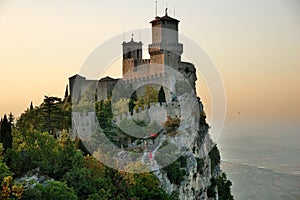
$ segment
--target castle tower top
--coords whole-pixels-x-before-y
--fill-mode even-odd
[[[155,19],[150,22],[152,25],[152,44],[158,44],[162,43],[171,44],[178,44],[178,25],[180,21],[176,19],[169,16],[168,17],[167,9],[166,7],[165,16],[162,17],[156,16]]]
[[[168,16],[167,12],[167,8],[166,11],[165,16],[162,17],[156,16],[155,19],[150,22],[152,25],[153,26],[159,24],[168,24],[169,21],[169,25],[170,24],[178,25],[178,24],[180,21],[176,19],[169,16]]]
[[[142,45],[143,45],[141,41],[137,42],[133,39],[134,34],[132,34],[132,37],[130,41],[129,42],[125,42],[125,40],[122,44],[123,48],[123,76],[124,78],[124,74],[134,69],[137,65],[138,61],[142,60]]]
[[[128,58],[137,59],[142,59],[142,45],[143,45],[141,41],[138,42],[134,41],[133,36],[134,36],[132,33],[132,37],[130,41],[129,42],[125,42],[125,40],[122,44],[123,48],[123,59],[130,59]]]
[[[150,22],[152,25],[152,44],[149,45],[150,63],[167,64],[178,62],[181,60],[181,55],[183,52],[183,45],[179,41],[178,27],[180,20],[170,17],[167,12],[167,7],[165,11],[165,16],[161,17],[157,16],[155,19]]]

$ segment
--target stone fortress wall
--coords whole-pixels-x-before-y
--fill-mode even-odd
[[[118,125],[124,120],[131,120],[137,122],[144,122],[146,123],[155,122],[159,125],[162,126],[165,121],[167,120],[167,116],[173,117],[178,117],[185,126],[184,128],[187,129],[195,126],[196,118],[197,113],[193,113],[189,102],[181,102],[183,103],[175,102],[169,102],[171,103],[162,102],[162,104],[158,103],[151,103],[149,108],[148,106],[140,107],[138,109],[134,109],[132,114],[128,112],[113,116],[112,123]],[[72,128],[74,129],[72,132],[79,135],[83,139],[90,139],[91,135],[97,130],[97,126],[99,126],[97,118],[95,112],[88,112],[84,113],[80,112],[73,112],[72,117],[73,123],[78,123]]]
[[[132,116],[129,112],[114,116],[114,123],[118,124],[123,120],[128,120],[141,121],[150,122],[148,121],[152,119],[155,120],[159,120],[163,118],[165,121],[167,116],[180,118],[181,117],[181,113],[180,104],[177,102],[169,103],[163,102],[162,104],[158,103],[151,103],[149,108],[148,106],[140,107],[138,109],[134,109]],[[161,120],[156,122],[161,124]]]
[[[79,137],[80,138],[84,140],[89,140],[92,135],[96,129],[98,121],[97,120],[96,113],[94,112],[89,112],[85,113],[79,112],[72,112],[72,125],[73,123],[72,129],[72,133],[74,136],[78,135]]]
[[[180,104],[177,102],[167,104],[167,103],[163,102],[161,106],[160,103],[151,103],[149,108],[148,106],[140,107],[136,110],[135,108],[132,115],[129,112],[113,116],[113,123],[119,124],[123,120],[145,121],[146,122],[150,120],[150,118],[155,119],[153,120],[160,119],[162,115],[164,120],[166,119],[166,116],[177,117],[181,118],[181,113]],[[79,134],[83,138],[88,139],[91,135],[96,129],[98,121],[95,112],[88,112],[84,113],[80,112],[73,112],[72,115],[73,123],[77,124],[72,128],[75,129],[71,132]]]

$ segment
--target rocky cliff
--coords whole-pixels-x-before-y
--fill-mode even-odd
[[[97,134],[99,144],[97,148],[91,151],[107,152],[109,159],[103,160],[99,159],[110,167],[121,170],[138,173],[142,172],[151,171],[156,175],[160,182],[162,187],[169,193],[176,193],[180,199],[190,200],[191,199],[233,199],[230,190],[231,182],[227,180],[226,175],[220,171],[220,157],[219,150],[210,137],[209,132],[209,127],[207,123],[202,103],[195,91],[195,70],[183,69],[185,70],[165,68],[164,78],[155,80],[155,84],[164,86],[174,93],[177,98],[171,98],[171,100],[161,104],[151,104],[132,113],[128,112],[119,114],[121,109],[117,109],[118,115],[114,115],[114,110],[112,110],[112,125],[110,132],[117,136],[108,139],[103,130]],[[130,94],[138,88],[144,85],[153,84],[152,79],[147,80],[132,82],[124,88],[124,82],[117,83],[114,90],[115,94],[120,94],[126,87],[132,89],[127,92]],[[89,119],[92,115],[89,114],[85,115],[73,113],[73,119],[79,118],[78,122],[93,121]],[[120,98],[114,99],[114,92],[111,103],[113,109],[115,104],[120,105]],[[77,127],[80,135],[80,130],[86,130],[85,123],[80,123]],[[116,143],[110,143],[109,139],[115,139]],[[142,163],[143,168],[135,168]],[[91,135],[85,135],[88,141]],[[125,107],[129,104],[125,101]],[[89,120],[83,120],[86,116]],[[97,130],[97,128],[91,128],[91,130]]]

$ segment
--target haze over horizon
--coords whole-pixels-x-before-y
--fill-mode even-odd
[[[247,126],[251,123],[260,121],[279,126],[278,121],[291,121],[296,125],[291,131],[300,131],[296,127],[300,120],[300,58],[300,3],[295,0],[238,1],[230,0],[225,2],[216,0],[212,2],[192,0],[187,3],[179,0],[160,0],[158,6],[158,16],[164,15],[164,9],[168,3],[170,16],[174,16],[174,5],[176,5],[176,16],[180,21],[180,33],[189,37],[199,44],[207,53],[215,64],[223,79],[227,97],[227,122],[238,122]],[[72,1],[13,1],[1,0],[0,5],[0,53],[1,57],[0,62],[1,75],[0,82],[1,97],[0,104],[0,117],[11,112],[17,116],[27,108],[32,100],[35,106],[42,102],[44,95],[50,95],[62,97],[69,77],[79,72],[82,64],[91,52],[101,43],[120,33],[140,28],[150,28],[149,21],[155,17],[155,1],[97,1],[93,0],[88,2],[80,0]],[[206,112],[210,113],[210,102],[209,91],[202,85],[198,85],[198,94],[203,100]],[[121,64],[119,66],[115,74],[121,74]],[[125,37],[128,41],[132,37],[126,33]],[[236,116],[239,111],[241,116]]]

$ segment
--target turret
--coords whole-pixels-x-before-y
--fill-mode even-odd
[[[137,66],[138,60],[142,60],[142,45],[143,45],[141,41],[139,42],[135,42],[133,39],[133,34],[131,40],[132,41],[126,42],[124,41],[122,45],[123,47],[123,77],[126,72],[127,72],[134,69]]]
[[[151,63],[155,63],[168,65],[173,64],[169,61],[172,60],[178,62],[181,60],[181,55],[183,52],[183,45],[180,43],[178,43],[178,25],[180,21],[176,19],[168,16],[167,9],[166,10],[165,16],[161,17],[155,17],[155,19],[150,22],[152,25],[152,44],[149,45],[149,51]]]

